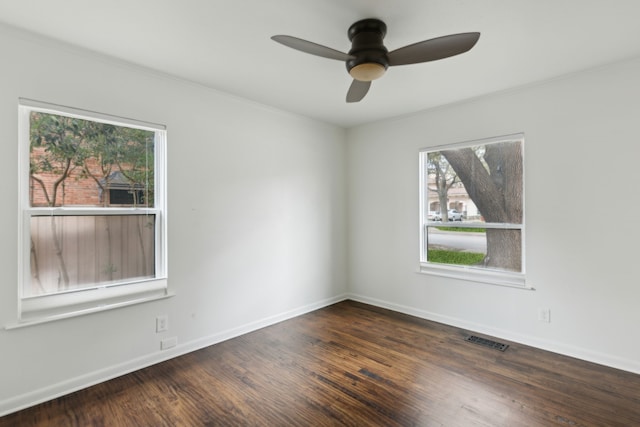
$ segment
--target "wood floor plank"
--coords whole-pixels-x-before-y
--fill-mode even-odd
[[[351,301],[346,301],[156,365],[19,412],[0,418],[0,427],[17,426],[380,426],[633,426],[640,425],[640,376],[514,343],[504,353],[464,341],[468,331]]]

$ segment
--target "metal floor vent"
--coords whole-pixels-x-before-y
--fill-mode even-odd
[[[467,337],[466,336],[465,340],[473,343],[481,345],[487,347],[499,350],[504,352],[509,346],[508,344],[505,344],[479,337],[474,335],[471,335]]]

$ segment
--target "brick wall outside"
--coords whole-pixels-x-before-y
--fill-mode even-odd
[[[80,167],[75,167],[63,183],[58,186],[58,193],[56,197],[55,206],[104,206],[101,197],[100,185],[92,178],[82,176]],[[45,207],[49,206],[42,186],[35,179],[30,179],[30,199],[32,207]],[[48,173],[39,173],[34,175],[43,182],[49,197],[53,197],[53,190],[55,181],[60,177],[60,174]],[[91,173],[99,179],[103,179],[102,173],[96,160],[92,159],[87,161]],[[32,149],[31,157],[36,159],[44,153],[44,148],[37,147]],[[116,171],[115,167],[112,172]]]

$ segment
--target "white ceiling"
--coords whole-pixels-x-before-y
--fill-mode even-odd
[[[234,0],[2,0],[0,4],[0,22],[70,43],[275,107],[346,127],[413,112],[547,79],[640,55],[640,0]],[[385,44],[389,51],[418,41],[459,32],[481,31],[479,43],[466,54],[430,63],[392,67],[383,78],[374,82],[368,95],[360,103],[345,104],[345,95],[351,81],[343,63],[302,53],[274,42],[269,38],[277,33],[291,35],[347,52],[351,46],[346,33],[352,22],[371,17],[382,19],[388,28]]]

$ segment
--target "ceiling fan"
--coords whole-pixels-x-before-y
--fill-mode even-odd
[[[459,33],[418,42],[389,52],[383,44],[387,29],[386,25],[382,20],[370,18],[358,21],[351,25],[348,31],[348,36],[352,44],[351,49],[346,53],[318,44],[288,35],[277,35],[270,37],[275,41],[294,49],[311,54],[331,59],[345,61],[348,72],[354,79],[347,93],[346,101],[350,103],[362,100],[367,93],[371,85],[371,81],[382,77],[389,66],[403,65],[427,62],[447,58],[469,51],[476,43],[480,36],[480,32]]]

